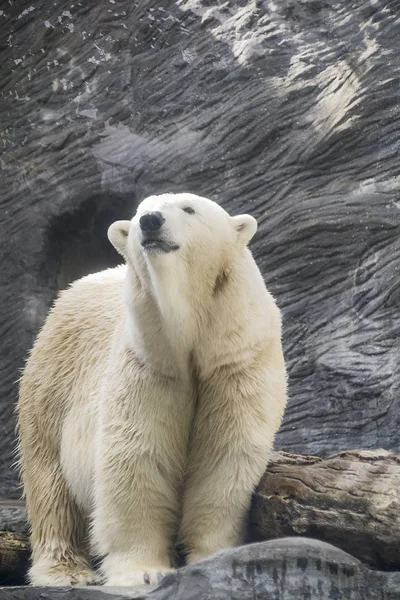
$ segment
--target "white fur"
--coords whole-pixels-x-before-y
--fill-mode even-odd
[[[119,221],[109,228],[109,238],[126,260],[128,265],[82,278],[60,295],[37,339],[21,381],[19,408],[19,429],[21,464],[32,534],[33,565],[29,574],[34,585],[92,582],[87,552],[87,518],[91,519],[91,542],[103,559],[102,571],[108,585],[121,585],[154,582],[173,567],[173,551],[176,540],[185,544],[190,564],[221,549],[241,543],[251,496],[266,466],[276,430],[280,424],[286,401],[286,375],[282,352],[280,314],[246,245],[256,231],[256,221],[248,215],[230,217],[221,207],[209,200],[190,194],[168,194],[146,198],[131,221]],[[168,253],[145,250],[141,244],[140,216],[152,211],[160,211],[165,219],[160,235],[176,249]],[[196,210],[192,215],[183,210],[186,206]]]

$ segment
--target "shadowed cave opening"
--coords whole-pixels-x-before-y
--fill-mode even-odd
[[[131,219],[135,213],[138,202],[135,194],[123,195],[101,194],[82,200],[77,209],[57,215],[48,221],[40,266],[34,276],[34,286],[25,307],[25,326],[30,339],[27,347],[31,346],[50,309],[58,293],[74,281],[88,274],[119,265],[123,263],[123,259],[116,251],[109,241],[107,235],[107,230],[111,223],[117,220]]]
[[[47,278],[55,292],[65,289],[72,282],[88,274],[119,265],[124,261],[108,240],[107,233],[108,228],[114,221],[124,219],[131,219],[135,212],[138,203],[135,195],[123,196],[106,194],[89,198],[80,205],[79,209],[71,213],[58,216],[51,224],[48,239],[48,248],[46,254],[49,259],[50,271],[47,271]]]

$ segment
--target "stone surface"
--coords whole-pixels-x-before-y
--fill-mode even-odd
[[[2,181],[0,196],[0,338],[0,497],[19,497],[15,472],[11,469],[14,440],[14,406],[19,369],[58,289],[82,274],[119,262],[104,233],[111,220],[130,217],[139,199],[151,193],[188,190],[212,197],[235,214],[247,210],[259,219],[260,229],[251,247],[268,284],[283,311],[285,351],[290,375],[290,403],[276,444],[287,451],[324,455],[355,447],[400,449],[399,273],[400,241],[400,164],[398,156],[400,29],[397,4],[386,0],[279,0],[210,0],[87,2],[21,0],[0,5],[0,134]]]
[[[177,573],[166,576],[156,588],[86,588],[82,589],[60,588],[0,588],[0,600],[37,600],[45,598],[53,600],[106,600],[127,598],[157,600],[262,600],[270,598],[276,600],[392,600],[400,595],[400,574],[369,571],[355,558],[328,544],[314,540],[286,538],[278,540],[251,545],[220,553],[193,566],[180,569]]]
[[[4,531],[5,532],[28,533],[28,527],[25,503],[20,500],[9,500],[7,501],[0,501],[0,532]]]

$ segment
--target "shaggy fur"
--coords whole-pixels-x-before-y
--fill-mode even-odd
[[[189,194],[167,194],[145,199],[132,220],[114,223],[109,230],[109,238],[126,260],[126,265],[85,277],[60,294],[35,343],[21,381],[19,403],[19,445],[22,474],[32,532],[32,565],[29,578],[33,585],[91,584],[98,576],[89,568],[88,542],[103,558],[102,573],[107,585],[151,584],[171,569],[175,542],[184,543],[188,564],[242,541],[252,491],[263,474],[286,403],[286,375],[282,352],[280,314],[246,245],[256,231],[256,221],[247,214],[232,218],[214,202]],[[160,210],[165,220],[159,236],[174,249],[168,252],[143,248],[139,219],[144,213]]]

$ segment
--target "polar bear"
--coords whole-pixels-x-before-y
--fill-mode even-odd
[[[286,402],[286,374],[282,350],[280,313],[247,247],[258,226],[250,215],[231,216],[212,200],[187,193],[155,195],[142,201],[132,221],[118,221],[109,227],[108,238],[125,259],[125,265],[84,277],[62,292],[52,308],[31,352],[21,380],[18,413],[20,464],[31,527],[32,563],[29,574],[32,585],[83,585],[97,582],[99,576],[90,568],[89,547],[102,558],[102,581],[110,586],[154,583],[174,567],[174,544],[184,544],[188,564],[242,542],[251,496],[266,467],[275,433],[280,425]]]

